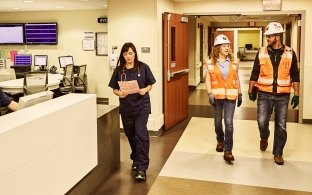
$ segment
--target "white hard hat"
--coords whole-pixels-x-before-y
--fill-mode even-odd
[[[264,35],[269,35],[282,33],[284,32],[283,28],[281,24],[277,22],[270,22],[267,26]]]
[[[221,34],[217,36],[214,41],[214,46],[221,44],[227,44],[231,43],[228,38],[228,37],[223,34]]]

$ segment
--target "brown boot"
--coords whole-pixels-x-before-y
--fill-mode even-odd
[[[260,150],[262,151],[266,151],[266,150],[268,146],[268,140],[266,139],[261,139],[260,142]]]
[[[219,152],[223,152],[224,150],[224,143],[222,142],[218,142],[216,147],[216,151]]]
[[[235,160],[233,154],[232,156],[232,152],[230,151],[224,151],[224,160],[228,162],[234,161]]]
[[[280,155],[274,155],[274,160],[277,165],[283,165],[284,163],[283,157]]]

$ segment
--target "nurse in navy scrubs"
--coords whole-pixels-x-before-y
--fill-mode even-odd
[[[120,112],[124,130],[129,142],[132,152],[130,157],[133,161],[132,170],[136,171],[135,179],[140,180],[146,180],[146,170],[148,169],[149,161],[149,136],[147,128],[147,123],[149,115],[151,111],[150,97],[148,92],[152,89],[152,86],[156,81],[148,65],[138,60],[137,52],[135,46],[129,42],[123,45],[117,64],[117,66],[111,78],[109,85],[112,88],[115,95],[119,96],[120,104]],[[140,89],[138,93],[128,94],[119,89],[118,81],[130,81],[132,80],[137,80]]]

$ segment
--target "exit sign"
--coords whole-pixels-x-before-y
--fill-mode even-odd
[[[107,23],[108,19],[107,21],[107,17],[102,17],[104,18],[98,18],[98,23]]]

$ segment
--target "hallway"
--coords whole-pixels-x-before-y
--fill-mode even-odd
[[[120,169],[109,179],[101,182],[96,190],[91,194],[101,195],[105,194],[116,195],[122,195],[169,194],[273,194],[308,194],[298,190],[308,188],[306,183],[302,182],[302,188],[292,188],[303,179],[291,180],[293,184],[286,187],[278,182],[271,182],[268,178],[274,174],[274,170],[278,171],[278,175],[286,170],[287,175],[299,175],[294,168],[299,168],[300,175],[307,175],[307,177],[311,177],[312,173],[312,158],[304,153],[303,147],[307,147],[305,139],[311,139],[312,133],[306,130],[312,126],[289,123],[288,127],[289,131],[289,139],[285,149],[285,164],[282,168],[275,166],[271,153],[272,147],[272,141],[269,141],[269,147],[267,152],[261,153],[258,149],[259,138],[256,120],[256,103],[249,100],[247,92],[248,88],[249,75],[252,67],[252,62],[248,61],[241,64],[240,75],[242,85],[243,97],[243,102],[242,106],[236,109],[234,119],[234,154],[236,158],[233,166],[229,166],[225,163],[220,153],[215,152],[215,137],[213,133],[213,111],[208,101],[206,89],[204,84],[200,84],[195,91],[189,91],[189,117],[181,123],[168,131],[163,132],[160,137],[151,137],[150,158],[150,166],[147,172],[147,181],[139,183],[133,179],[134,174],[131,170],[130,149],[127,139],[124,134],[120,134],[121,150],[121,162]],[[292,108],[289,112],[288,121],[293,123],[296,119],[295,111]],[[301,132],[300,138],[294,136],[295,133],[299,128]],[[259,168],[253,170],[249,169],[256,166]],[[307,178],[306,182],[311,181],[311,178]],[[270,183],[270,185],[262,183],[265,182]],[[265,168],[265,172],[260,170]],[[293,189],[298,191],[289,191]]]

